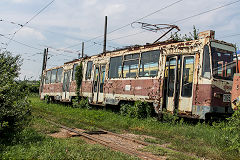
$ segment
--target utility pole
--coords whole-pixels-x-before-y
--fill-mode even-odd
[[[40,92],[40,95],[43,90],[43,81],[44,83],[43,73],[45,69],[45,65],[46,55],[46,49],[44,49],[43,58],[42,70],[40,82],[40,87],[39,94]]]
[[[104,34],[104,42],[103,49],[103,53],[106,53],[106,45],[107,31],[107,16],[105,16],[105,21]]]
[[[40,92],[41,93],[43,89],[43,85],[44,81],[43,73],[46,68],[48,56],[48,48],[46,48],[45,50],[44,48],[43,61],[42,68],[42,72],[40,82],[41,80],[40,85],[41,85],[39,93]]]
[[[46,49],[44,49],[43,58],[42,71],[41,78],[42,80],[43,72],[45,70],[44,65],[45,67],[45,61],[46,53]]]
[[[44,69],[45,70],[47,65],[48,55],[48,48],[46,48],[45,60]]]
[[[84,56],[84,42],[82,42],[82,59]]]

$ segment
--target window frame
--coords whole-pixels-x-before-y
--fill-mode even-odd
[[[72,74],[72,81],[75,81],[75,77],[76,67],[80,64],[76,63],[73,65]]]
[[[181,94],[181,97],[190,98],[193,96],[194,79],[194,73],[195,65],[194,67],[195,61],[195,56],[193,55],[191,56],[184,56],[182,60],[182,68],[181,83],[181,92],[180,90]],[[189,57],[193,58],[193,64],[192,62],[193,70],[192,77],[193,75],[192,80],[191,93],[190,97],[189,95],[185,96],[187,95],[183,95],[184,89],[183,91],[184,87],[183,85],[184,81],[184,70],[186,67],[185,68],[185,63],[184,63],[185,61],[184,60],[188,58],[191,58]],[[188,76],[189,78],[189,75]]]
[[[122,78],[137,78],[139,75],[139,66],[141,57],[141,53],[139,52],[135,53],[134,53],[123,55],[122,71]],[[128,76],[124,77],[124,73],[123,73],[126,61],[128,63],[132,61],[135,61],[139,63],[135,63],[137,67],[137,68],[132,70],[137,70],[136,71],[136,76],[133,77],[129,76]],[[128,67],[129,65],[128,73],[126,73],[126,75],[129,74],[129,75],[133,72],[131,72],[132,69],[129,67],[135,65],[133,64],[129,64]],[[130,57],[132,58],[125,58],[127,57],[131,56]],[[137,55],[139,56],[136,56]],[[137,57],[134,57],[135,56]]]
[[[63,67],[57,69],[56,79],[56,83],[61,83],[62,79],[63,70]],[[61,76],[60,80],[59,78],[59,70],[62,70],[61,73],[60,77]]]
[[[138,77],[157,77],[158,75],[159,69],[159,65],[160,55],[161,51],[159,49],[157,50],[153,50],[149,51],[141,52],[141,56],[139,66],[138,70],[139,69],[138,73]],[[156,75],[153,75],[149,74],[149,76],[145,76],[140,73],[143,73],[139,71],[144,68],[141,68],[141,67],[143,60],[143,54],[150,54],[152,52],[153,53],[154,52],[158,52],[159,53],[157,63],[157,71]],[[153,61],[148,61],[151,62]]]
[[[57,69],[53,69],[51,70],[51,78],[50,78],[50,84],[52,84],[52,83],[56,83],[56,79],[57,79]],[[53,77],[53,71],[55,72],[55,79],[54,82],[52,81],[52,77]],[[56,71],[56,72],[55,71]]]
[[[45,84],[51,84],[51,70],[50,70],[46,71],[46,73],[45,80]],[[50,75],[49,79],[47,79],[46,78],[48,78],[48,73],[50,73]],[[47,83],[47,81],[48,81],[48,82]]]
[[[92,77],[93,63],[93,61],[88,61],[87,63],[85,75],[85,80],[90,80]],[[91,64],[91,65],[88,64],[92,63]],[[90,68],[91,66],[91,70]]]
[[[123,55],[121,55],[119,56],[111,57],[109,63],[109,67],[107,73],[108,71],[108,77],[107,75],[108,79],[113,79],[122,78],[123,64]],[[117,72],[117,74],[115,75],[118,75],[118,76],[112,75],[111,72],[112,74],[112,70],[111,66],[112,68],[111,62],[113,59],[117,59],[118,57],[120,61],[121,59],[121,63],[118,63],[121,65],[118,65]],[[120,76],[119,73],[119,68],[120,66],[120,72],[121,70]],[[115,68],[116,70],[116,67]]]
[[[203,52],[202,65],[202,72],[201,76],[204,78],[211,79],[212,77],[212,70],[211,55],[211,50],[209,45],[207,44],[205,44],[203,48]],[[205,65],[205,61],[206,63],[205,59],[205,52],[206,54],[205,49],[206,47],[208,50],[208,57],[206,59],[208,59],[209,63],[209,70],[210,74],[208,78],[206,75],[203,74],[206,72]]]

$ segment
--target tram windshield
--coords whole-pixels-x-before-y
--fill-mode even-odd
[[[233,76],[236,71],[236,60],[234,60],[234,54],[235,48],[230,46],[224,45],[213,42],[211,43],[212,57],[212,63],[213,77],[215,78],[229,80],[233,80]]]

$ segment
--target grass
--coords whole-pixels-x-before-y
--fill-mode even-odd
[[[170,143],[169,147],[173,149],[178,151],[185,152],[196,155],[200,157],[205,157],[211,159],[240,159],[240,155],[235,152],[226,150],[227,144],[222,137],[223,131],[216,127],[211,126],[204,124],[200,124],[194,125],[182,123],[173,124],[169,123],[162,123],[153,118],[146,119],[142,120],[138,119],[132,119],[109,111],[99,110],[92,110],[76,108],[73,108],[69,106],[58,104],[47,104],[35,97],[30,98],[32,106],[33,115],[38,116],[42,116],[55,121],[61,123],[70,127],[76,127],[86,129],[97,128],[101,128],[112,131],[117,132],[128,132],[147,135],[155,137],[154,143]]]
[[[60,139],[53,138],[49,136],[46,136],[46,134],[55,132],[59,131],[59,129],[40,118],[35,117],[32,122],[31,126],[24,129],[21,133],[17,135],[11,143],[0,143],[0,159],[95,159],[100,159],[98,160],[107,159],[117,159],[132,160],[137,158],[132,157],[119,152],[113,151],[108,148],[95,144],[88,144],[83,140],[77,137],[72,138]]]
[[[146,147],[142,149],[141,150],[141,151],[148,152],[150,152],[154,154],[155,155],[160,156],[164,156],[168,157],[165,159],[170,160],[198,160],[198,158],[194,158],[191,156],[185,155],[179,152],[173,151],[171,151],[171,150],[156,146],[151,145]]]

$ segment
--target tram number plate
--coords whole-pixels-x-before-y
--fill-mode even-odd
[[[223,102],[231,102],[231,94],[223,94]]]

